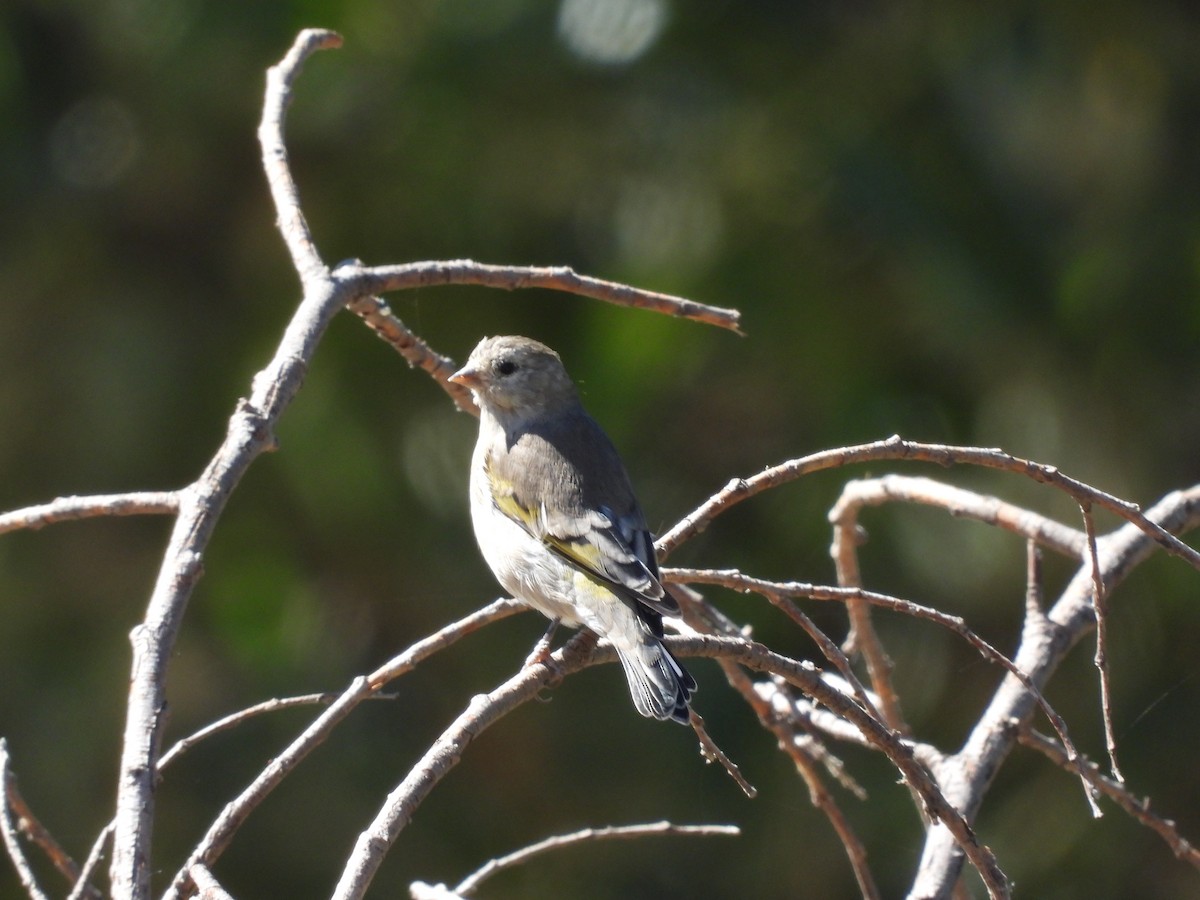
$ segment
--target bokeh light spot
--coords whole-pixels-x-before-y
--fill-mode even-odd
[[[50,157],[55,174],[63,181],[73,186],[92,189],[109,187],[119,181],[129,169],[137,155],[140,143],[134,118],[125,105],[110,97],[93,97],[81,101],[67,111],[55,125],[50,137]]]
[[[582,59],[601,64],[616,65],[629,63],[643,55],[659,37],[666,23],[667,11],[665,0],[563,0],[559,10],[557,25],[558,35],[570,51]]]

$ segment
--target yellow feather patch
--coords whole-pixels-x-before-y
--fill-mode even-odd
[[[545,543],[560,554],[589,571],[599,574],[601,573],[601,553],[598,547],[585,541],[573,542],[564,541],[548,535],[543,537]]]

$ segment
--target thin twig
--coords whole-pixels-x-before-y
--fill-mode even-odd
[[[0,780],[4,785],[3,798],[0,798],[0,831],[7,850],[23,887],[32,900],[48,900],[48,896],[42,891],[20,844],[17,824],[13,818],[13,810],[8,801],[10,793],[10,783],[15,779],[11,769],[7,743],[4,738],[0,738]]]
[[[1043,559],[1041,549],[1034,539],[1028,539],[1026,546],[1026,588],[1025,603],[1026,617],[1044,618],[1045,613],[1043,608],[1044,596],[1043,571]]]
[[[132,492],[122,494],[60,497],[50,502],[0,514],[0,534],[22,529],[37,530],[49,524],[105,516],[162,515],[176,514],[179,507],[178,493],[173,491],[157,492]]]
[[[10,772],[4,783],[5,799],[15,816],[18,829],[30,841],[41,849],[54,867],[66,880],[69,884],[75,884],[79,877],[79,867],[33,812],[21,794],[15,774]],[[100,897],[99,891],[89,887],[89,896]]]
[[[269,699],[242,709],[218,719],[178,741],[162,754],[159,763],[160,773],[168,768],[176,759],[199,743],[219,733],[229,730],[250,719],[280,710],[317,705],[329,706],[339,698],[340,692],[324,692],[295,696]],[[375,693],[368,699],[375,700],[394,699],[395,695]]]
[[[1113,722],[1111,678],[1107,653],[1107,599],[1100,567],[1094,522],[1090,504],[1085,503],[1080,505],[1086,531],[1088,560],[1091,566],[1093,590],[1092,599],[1096,623],[1096,643],[1094,663],[1099,675],[1102,717],[1106,744],[1112,777],[1121,784],[1125,780],[1118,763],[1115,730]]]
[[[725,660],[718,660],[727,681],[744,699],[754,712],[763,726],[774,734],[779,746],[791,759],[807,785],[812,803],[825,814],[843,844],[864,898],[877,898],[878,893],[873,877],[866,863],[866,850],[816,772],[813,760],[818,759],[832,778],[861,800],[866,800],[866,792],[846,771],[844,764],[810,733],[795,729],[799,719],[786,715],[776,715],[772,700],[760,693],[756,684],[738,664]],[[732,637],[748,637],[744,632],[696,591],[681,583],[669,583],[667,588],[680,605],[686,625],[700,634],[722,634]],[[859,742],[866,743],[861,733],[831,713],[824,713],[853,732]],[[776,695],[781,695],[783,687],[772,682],[763,682],[764,686],[773,688]]]
[[[720,764],[748,798],[754,799],[759,791],[745,777],[741,772],[740,767],[735,764],[708,733],[703,719],[695,709],[690,709],[689,714],[689,723],[697,737],[700,745],[702,757],[709,763],[716,762]]]
[[[848,659],[845,654],[832,639],[825,635],[799,607],[787,597],[769,590],[759,592],[773,605],[780,609],[810,636],[845,680],[856,698],[867,713],[882,721],[899,733],[905,733],[896,728],[882,717],[876,705],[854,672]],[[862,596],[855,596],[846,602],[860,602],[865,608],[867,603]]]
[[[1085,758],[1074,761],[1069,760],[1059,744],[1050,738],[1031,730],[1023,730],[1018,737],[1020,743],[1041,753],[1057,765],[1077,775],[1080,765],[1090,768],[1095,776],[1093,782],[1103,794],[1115,802],[1134,819],[1161,836],[1176,857],[1200,871],[1200,851],[1180,834],[1174,821],[1162,817],[1151,811],[1149,798],[1138,799],[1132,795],[1124,783],[1105,776],[1096,764]]]
[[[796,732],[793,727],[795,720],[777,715],[773,704],[760,694],[751,678],[738,666],[726,660],[720,660],[729,681],[754,711],[760,723],[775,736],[779,747],[792,761],[804,781],[813,805],[826,816],[842,844],[864,900],[876,900],[881,896],[867,862],[866,849],[819,776],[812,755],[800,742],[804,738],[813,746],[822,746],[815,738]],[[851,780],[850,788],[859,799],[865,799],[865,791]],[[844,774],[839,772],[834,774],[840,781]],[[832,755],[825,753],[827,759]]]
[[[459,409],[477,417],[479,412],[469,389],[448,380],[458,367],[454,360],[435,351],[422,339],[415,334],[398,318],[381,298],[371,295],[364,295],[351,300],[346,307],[360,318],[375,334],[394,348],[408,363],[410,367],[419,368],[431,376],[435,381],[451,398]],[[343,269],[339,267],[335,272],[335,276],[341,277]]]
[[[464,897],[472,895],[485,880],[508,869],[524,864],[535,857],[550,852],[564,849],[583,843],[611,840],[623,840],[657,836],[738,836],[742,833],[736,825],[677,825],[665,820],[660,822],[632,825],[582,829],[572,833],[553,836],[526,847],[492,860],[464,879],[453,889],[454,893]]]
[[[467,259],[442,261],[427,261],[397,265],[362,268],[355,274],[363,291],[373,293],[432,286],[457,285],[475,285],[509,290],[541,288],[579,295],[623,306],[638,308],[720,327],[740,334],[740,312],[707,305],[684,298],[638,288],[577,273],[565,266],[515,266],[486,264]],[[341,271],[348,275],[351,267],[346,265]]]

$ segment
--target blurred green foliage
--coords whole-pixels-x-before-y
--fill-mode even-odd
[[[254,139],[264,73],[304,25],[339,29],[347,45],[310,61],[289,118],[289,147],[322,255],[378,263],[438,258],[553,264],[743,310],[747,338],[552,293],[433,289],[390,298],[396,313],[439,349],[461,359],[482,334],[527,333],[556,346],[626,457],[650,519],[665,528],[732,477],[817,449],[889,436],[1005,447],[1143,504],[1200,476],[1200,14],[1186,3],[694,3],[636,0],[201,3],[196,0],[7,0],[0,24],[0,510],[64,495],[179,486],[197,475],[297,301],[297,282],[276,234]],[[279,433],[281,451],[254,465],[219,527],[173,663],[170,739],[265,696],[334,689],[497,592],[473,545],[464,488],[474,423],[349,316],[336,321]],[[846,897],[855,893],[844,855],[797,779],[708,663],[695,662],[701,712],[762,795],[747,802],[720,771],[700,764],[690,734],[634,716],[616,670],[594,669],[489,732],[419,812],[377,881],[379,896],[399,896],[411,879],[453,882],[487,858],[556,831],[657,819],[740,822],[743,839],[668,839],[567,851],[495,880],[487,897]],[[0,538],[0,718],[28,799],[78,858],[110,813],[128,669],[127,632],[140,618],[168,527],[162,519],[83,522]],[[469,699],[513,671],[544,626],[527,614],[475,636],[399,684],[400,699],[363,710],[259,811],[216,871],[235,896],[325,897],[356,834],[421,750]],[[1200,838],[1197,573],[1159,558],[1113,597],[1112,651],[1117,727],[1131,786]],[[1092,822],[1074,780],[1017,750],[985,806],[980,827],[1024,897],[1195,897],[1198,876],[1119,812]],[[1013,647],[1024,589],[1021,544],[976,526],[906,509],[868,516],[867,584],[960,614],[1003,650]],[[825,512],[850,471],[815,476],[737,509],[678,554],[678,563],[741,567],[762,576],[830,581]],[[164,779],[155,849],[158,877],[167,878],[219,808],[311,715],[291,711],[198,748]],[[914,728],[952,749],[1000,675],[944,633],[881,616]],[[838,797],[867,844],[885,896],[899,896],[912,876],[920,825],[886,764],[850,750],[870,802]],[[1088,647],[1080,647],[1049,691],[1085,752],[1103,752]],[[1068,503],[1020,480],[958,471],[933,473],[1077,521]],[[717,596],[723,608],[790,653],[817,654],[778,616],[747,597]],[[833,608],[811,611],[836,636],[845,626]],[[0,895],[16,896],[16,877],[1,865]],[[1052,591],[1069,570],[1051,565]]]

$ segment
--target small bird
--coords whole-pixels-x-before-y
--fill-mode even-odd
[[[558,354],[540,342],[519,335],[484,338],[450,380],[471,389],[480,411],[480,427],[470,472],[470,505],[476,539],[490,568],[506,590],[556,623],[586,627],[613,645],[623,666],[635,707],[642,716],[688,723],[689,699],[697,684],[663,644],[662,616],[680,616],[679,606],[661,584],[652,537],[616,449],[598,424],[587,414]]]

